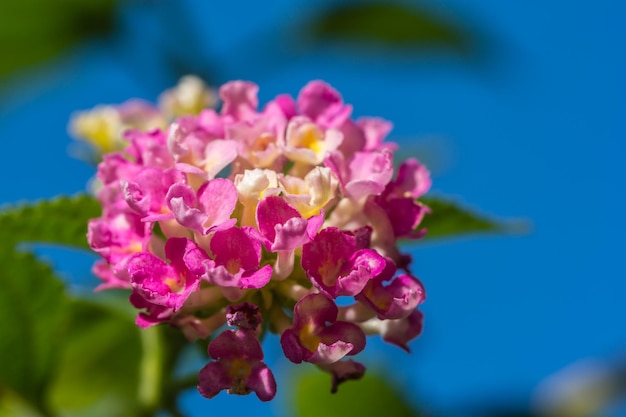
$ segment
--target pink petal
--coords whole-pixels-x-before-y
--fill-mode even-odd
[[[395,237],[404,237],[412,234],[425,215],[427,211],[425,207],[417,202],[412,198],[392,198],[382,203],[383,207],[387,213],[391,222]]]
[[[344,187],[348,180],[347,164],[343,153],[337,151],[333,151],[324,161],[324,165],[330,169],[333,174],[337,177],[342,187]]]
[[[375,251],[368,249],[362,249],[356,252],[356,241],[355,237],[336,228],[328,227],[320,232],[311,242],[304,245],[302,252],[302,266],[314,285],[321,291],[333,298],[344,295],[352,296],[358,294],[364,287],[368,280],[382,271],[385,264],[384,258]]]
[[[206,176],[208,179],[212,179],[221,171],[232,162],[234,161],[238,154],[237,151],[237,143],[233,140],[214,139],[208,143],[205,149],[205,157],[202,163],[204,171],[206,171]]]
[[[394,279],[392,283],[385,288],[393,298],[393,303],[385,318],[392,319],[403,318],[412,313],[415,308],[424,301],[426,297],[424,288],[420,281],[413,277],[406,275],[400,275]]]
[[[169,207],[173,213],[178,223],[183,226],[202,233],[203,231],[203,225],[207,219],[207,215],[195,207],[196,205],[196,194],[192,187],[185,184],[173,184],[170,188],[166,196],[166,200]]]
[[[328,84],[318,80],[309,82],[300,92],[297,99],[297,103],[301,113],[307,116],[319,124],[326,128],[331,127],[339,127],[343,122],[349,118],[352,110],[351,106],[343,104],[343,100],[338,92]]]
[[[129,161],[122,152],[116,152],[103,155],[103,160],[98,166],[96,177],[105,185],[116,183],[121,180],[128,180],[134,177],[138,171],[142,169],[142,167]]]
[[[393,156],[390,151],[385,149],[379,152],[357,152],[354,156],[349,165],[349,169],[350,181],[346,184],[345,189],[349,196],[357,200],[368,195],[377,195],[381,193],[392,178],[393,172]]]
[[[145,167],[133,177],[133,181],[121,181],[120,184],[126,201],[130,207],[138,213],[144,215],[159,212],[165,203],[164,198],[168,188],[163,185],[167,179],[163,170],[156,168]]]
[[[309,82],[300,92],[297,99],[297,104],[302,114],[307,116],[314,120],[319,116],[328,112],[336,112],[344,104],[341,95],[333,88],[325,82],[317,80]]]
[[[355,124],[355,123],[348,119],[341,126],[340,130],[344,138],[339,148],[339,149],[343,155],[349,158],[355,153],[359,151],[363,151],[366,146],[366,139],[362,129]]]
[[[288,220],[283,224],[277,224],[275,227],[275,235],[274,242],[271,247],[272,252],[281,250],[285,251],[294,250],[311,240],[308,231],[308,222],[306,219],[299,217],[295,217]]]
[[[284,225],[290,218],[301,218],[301,216],[297,210],[291,206],[282,198],[278,196],[269,196],[260,201],[257,207],[256,217],[260,233],[270,242],[274,242],[276,235],[275,225]]]
[[[360,327],[353,323],[341,321],[338,321],[328,326],[319,333],[323,344],[329,345],[333,344],[337,341],[342,341],[351,345],[353,348],[344,354],[355,355],[361,352],[365,347],[366,343],[366,339],[365,335]]]
[[[205,270],[204,264],[209,259],[205,251],[199,247],[194,241],[186,238],[169,238],[165,245],[165,251],[166,257],[170,260],[172,265],[179,271],[189,271],[191,276],[197,279],[204,274]]]
[[[331,393],[336,393],[339,385],[344,382],[350,380],[357,380],[363,377],[366,369],[363,365],[350,359],[351,360],[340,361],[327,365],[320,366],[321,369],[332,374],[332,380]]]
[[[313,353],[307,360],[308,362],[316,364],[328,364],[336,362],[347,355],[351,351],[353,350],[353,344],[339,340],[329,345],[320,343],[316,352]]]
[[[394,344],[409,352],[408,342],[421,334],[423,326],[423,314],[418,310],[414,310],[410,315],[402,319],[394,320],[389,320],[384,332],[382,334],[383,340]]]
[[[208,352],[213,359],[244,359],[247,361],[260,361],[264,358],[261,346],[254,331],[248,330],[240,330],[236,331],[230,330],[226,330],[212,340],[208,347]]]
[[[270,265],[266,265],[261,268],[255,271],[247,271],[242,274],[239,283],[239,288],[243,289],[250,288],[261,288],[265,286],[270,280],[272,275],[272,268]]]
[[[291,329],[287,329],[281,334],[280,340],[281,346],[286,357],[292,362],[298,364],[305,360],[306,356],[305,354],[306,350],[301,344],[298,336],[295,331]]]
[[[207,269],[206,274],[208,280],[212,283],[221,287],[238,287],[239,285],[240,274],[232,274],[222,265],[214,265],[210,266],[207,263]]]
[[[260,259],[258,255],[254,244],[246,233],[240,228],[234,227],[229,229],[216,232],[211,240],[210,246],[211,250],[215,256],[214,261],[220,265],[227,265],[232,262],[238,262],[240,267],[245,270],[254,269],[258,268]]]
[[[307,230],[307,234],[311,240],[315,237],[318,231],[324,222],[324,213],[322,210],[319,215],[313,216],[308,219]]]
[[[127,279],[123,279],[117,276],[112,269],[110,264],[103,260],[98,260],[93,266],[91,270],[94,275],[99,278],[103,282],[97,286],[94,290],[94,292],[98,292],[103,290],[115,288],[121,288],[126,289],[130,288],[130,283]]]
[[[132,292],[129,298],[129,300],[133,306],[139,309],[146,309],[146,312],[139,313],[136,319],[136,323],[140,328],[145,328],[165,322],[169,321],[173,313],[173,309],[159,305],[154,304],[147,301],[140,295],[136,292]]]
[[[337,288],[335,292],[336,296],[354,296],[361,292],[369,280],[373,277],[377,276],[384,268],[386,264],[385,259],[375,251],[370,249],[363,249],[356,252],[350,261],[351,265],[348,273],[338,278],[337,283]]]
[[[151,166],[163,169],[173,167],[174,161],[166,146],[166,139],[164,133],[160,130],[156,129],[146,133],[138,130],[129,130],[124,133],[124,138],[130,142],[130,145],[126,148],[125,152],[132,156],[137,163],[146,166]]]
[[[133,255],[129,260],[127,266],[129,275],[131,279],[131,287],[137,291],[147,300],[154,303],[166,306],[167,305],[171,289],[168,285],[164,283],[163,279],[169,277],[174,277],[178,275],[175,269],[160,259],[150,253],[144,252]]]
[[[202,368],[199,374],[197,388],[200,394],[205,397],[210,399],[216,396],[221,391],[230,387],[233,381],[222,363],[218,362],[210,362]]]
[[[397,178],[393,183],[394,187],[394,193],[401,196],[408,193],[414,199],[418,198],[425,194],[431,187],[431,182],[430,173],[426,167],[417,160],[413,158],[411,158],[402,163],[399,168]]]
[[[200,168],[195,165],[187,163],[181,162],[175,163],[175,169],[185,174],[192,174],[204,179],[209,179],[207,172]]]
[[[326,288],[333,286],[341,271],[342,263],[347,261],[354,254],[356,245],[354,237],[349,235],[334,227],[327,227],[319,232],[312,241],[303,246],[302,257],[302,265],[310,278],[317,284]]]
[[[330,298],[323,294],[311,294],[304,297],[297,302],[294,308],[293,328],[298,330],[308,323],[312,323],[316,326],[324,326],[326,322],[333,323],[336,321],[338,314],[338,309],[335,303]]]
[[[387,268],[378,276],[369,282],[361,293],[355,298],[364,303],[377,313],[379,319],[395,320],[404,318],[413,313],[416,307],[425,300],[426,294],[423,286],[417,278],[407,275],[401,275],[393,278],[396,271],[395,263],[387,258]],[[390,284],[384,285],[387,280],[392,280]]]
[[[386,120],[379,118],[365,117],[357,120],[356,124],[363,131],[366,141],[365,150],[378,150],[385,138],[393,128],[393,124]]]
[[[265,402],[273,399],[276,393],[276,381],[270,369],[265,364],[261,363],[253,368],[248,378],[247,385],[257,396],[260,400]]]
[[[223,102],[221,113],[224,115],[232,116],[235,120],[239,120],[249,118],[255,115],[258,104],[257,94],[259,89],[257,85],[253,83],[244,81],[232,81],[223,85],[218,92]]]
[[[202,185],[197,192],[199,204],[203,211],[206,215],[205,226],[209,228],[220,225],[229,221],[237,201],[237,191],[233,182],[227,179],[220,178],[216,178]]]
[[[273,114],[275,107],[285,119],[289,119],[296,116],[297,112],[296,108],[296,104],[292,97],[286,94],[278,95],[273,101],[268,102],[264,110],[264,114]]]

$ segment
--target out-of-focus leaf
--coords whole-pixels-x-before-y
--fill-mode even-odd
[[[3,237],[2,246],[10,248],[19,242],[34,242],[53,243],[78,247],[89,248],[86,240],[87,222],[90,218],[99,216],[101,211],[100,205],[93,197],[86,195],[79,195],[72,197],[59,197],[52,200],[42,201],[35,203],[19,205],[15,207],[7,208],[0,213],[0,228]]]
[[[27,403],[13,392],[0,386],[0,417],[41,417],[41,415]]]
[[[0,48],[3,54],[3,58],[0,62],[0,78],[24,68],[33,66],[58,55],[87,37],[104,35],[110,32],[113,27],[116,0],[2,0],[0,16]]]
[[[330,394],[331,379],[328,374],[316,371],[298,377],[294,384],[294,412],[299,417],[343,417],[347,416],[374,417],[386,416],[403,417],[415,417],[420,414],[410,407],[403,396],[380,376],[366,374],[363,378],[357,381],[348,381],[340,386],[338,392],[334,394]]]
[[[85,301],[72,301],[68,330],[63,342],[64,347],[58,359],[58,370],[49,394],[50,405],[63,416],[97,416],[110,417],[136,415],[141,353],[140,331],[130,318],[116,309]]]
[[[404,4],[399,4],[378,1],[380,2],[353,2],[346,4],[340,4],[335,6],[316,18],[312,23],[312,34],[315,39],[333,39],[380,43],[391,46],[431,46],[444,47],[465,52],[469,48],[468,35],[454,24],[445,21],[423,10]]]
[[[419,226],[419,229],[426,228],[428,231],[422,240],[429,239],[455,236],[467,234],[486,233],[506,233],[515,232],[516,225],[499,222],[465,208],[456,203],[446,199],[435,197],[424,197],[419,200],[431,209],[431,213],[427,214]]]
[[[57,364],[56,359],[63,330],[62,326],[67,307],[67,301],[61,281],[55,277],[50,267],[41,263],[31,254],[4,250],[0,251],[0,385],[4,385],[40,410],[48,409],[44,399],[45,389]]]

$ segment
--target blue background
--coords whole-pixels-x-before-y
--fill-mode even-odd
[[[453,412],[488,402],[528,404],[544,378],[583,358],[595,358],[609,367],[626,354],[626,275],[624,265],[624,166],[626,127],[626,3],[608,0],[567,2],[563,1],[431,0],[420,3],[478,33],[483,41],[480,56],[470,59],[434,49],[411,52],[378,48],[367,54],[344,45],[328,44],[304,48],[296,41],[299,21],[333,3],[329,1],[302,3],[288,1],[221,3],[191,1],[127,2],[119,13],[116,35],[110,40],[87,42],[51,64],[13,77],[3,85],[0,106],[2,203],[39,199],[83,191],[94,169],[68,155],[67,123],[71,113],[101,103],[119,103],[134,96],[154,101],[159,92],[175,83],[176,77],[163,63],[173,53],[192,69],[209,68],[215,83],[244,78],[259,83],[261,104],[283,92],[294,94],[310,79],[325,79],[338,89],[359,115],[387,117],[395,126],[390,138],[400,143],[405,155],[414,153],[432,166],[434,182],[433,192],[447,195],[500,219],[528,219],[530,232],[516,236],[466,238],[411,246],[415,269],[427,287],[425,334],[412,343],[412,355],[373,341],[362,359],[373,368],[386,370],[402,390],[431,410]],[[209,402],[190,392],[183,405],[194,416],[248,412],[283,415],[290,368],[281,357],[276,339],[264,345],[278,376],[280,398],[273,404],[261,404],[254,398],[232,398],[223,394]],[[40,250],[77,288],[94,285],[88,271],[93,257],[49,249]],[[171,36],[167,28],[182,18],[184,29]]]

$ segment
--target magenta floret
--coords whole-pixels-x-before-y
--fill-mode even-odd
[[[338,309],[334,302],[324,294],[310,294],[301,299],[295,306],[294,310],[292,327],[284,331],[281,337],[281,344],[286,357],[294,363],[309,362],[317,364],[330,364],[336,362],[347,355],[354,355],[362,351],[366,344],[364,332],[355,324],[343,321],[337,321]]]
[[[171,262],[167,263],[149,252],[142,252],[134,255],[128,260],[127,268],[134,294],[138,295],[149,305],[155,305],[170,309],[173,313],[181,309],[189,295],[199,289],[202,269],[206,256],[202,250],[191,240],[184,238],[170,238],[165,245],[165,256]],[[142,304],[137,299],[136,304]]]
[[[313,241],[303,246],[302,265],[315,286],[324,293],[333,298],[340,296],[354,296],[361,292],[369,280],[379,274],[385,268],[385,259],[375,251],[370,249],[356,249],[356,238],[351,234],[332,227],[328,227],[320,232]]]
[[[247,330],[225,330],[209,344],[208,353],[215,361],[207,364],[199,373],[198,388],[200,394],[208,398],[212,398],[225,388],[229,394],[246,395],[253,391],[261,401],[270,401],[276,394],[276,383],[272,372],[262,361],[264,357],[261,346],[254,332]]]

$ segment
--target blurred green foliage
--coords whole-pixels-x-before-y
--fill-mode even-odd
[[[62,339],[64,317],[67,313],[63,286],[50,267],[37,261],[32,254],[0,250],[0,289],[0,363],[0,385],[5,385],[40,410],[46,410],[45,392],[54,374],[59,346],[58,341]]]
[[[35,258],[31,253],[17,251],[16,244],[23,242],[44,242],[88,249],[85,236],[87,220],[100,214],[100,207],[92,197],[82,195],[73,197],[62,197],[33,204],[23,204],[7,209],[0,214],[0,227],[3,231],[3,238],[0,242],[0,261],[3,266],[0,270],[0,376],[0,416],[28,415],[53,416],[89,415],[96,416],[123,416],[136,405],[138,372],[141,355],[139,332],[131,314],[121,314],[118,310],[84,300],[76,300],[69,296],[61,280],[48,265]],[[103,401],[107,403],[100,414],[94,407],[103,407]]]
[[[69,296],[61,280],[48,265],[35,258],[31,253],[18,251],[17,245],[23,242],[38,243],[43,242],[87,249],[86,233],[88,219],[99,216],[102,209],[96,199],[87,194],[7,207],[0,215],[0,227],[3,231],[3,238],[0,242],[0,304],[0,416],[32,415],[43,416],[84,416],[121,417],[129,415],[149,416],[162,407],[175,407],[177,393],[189,387],[187,381],[171,380],[180,351],[188,344],[179,332],[169,334],[165,342],[157,336],[163,329],[140,330],[134,323],[134,313],[126,301],[122,309],[114,298],[98,298],[98,302]],[[146,377],[157,372],[156,377],[146,383]],[[161,384],[161,377],[167,377],[166,384]]]
[[[465,208],[459,204],[452,201],[448,198],[427,196],[419,200],[427,206],[432,211],[424,217],[423,221],[419,224],[419,230],[424,228],[428,231],[422,240],[426,240],[473,234],[490,233],[502,233],[519,232],[523,231],[524,226],[520,224],[499,222]]]
[[[372,417],[388,416],[399,417],[419,417],[421,414],[410,406],[401,392],[390,384],[387,378],[379,375],[367,373],[363,378],[357,381],[349,381],[341,385],[337,393],[331,395],[330,388],[330,376],[315,369],[314,371],[298,376],[294,382],[294,392],[292,397],[294,413],[299,417],[342,417],[349,416]]]
[[[0,243],[0,249],[12,250],[17,243],[28,242],[51,243],[85,249],[89,249],[86,238],[86,226],[89,219],[100,215],[101,207],[96,199],[87,195],[78,195],[71,197],[63,196],[37,203],[19,204],[5,208],[0,213],[0,228],[4,237]]]
[[[0,49],[3,53],[3,58],[0,62],[0,79],[14,73],[23,68],[31,67],[56,56],[89,37],[106,35],[112,31],[114,24],[116,0],[2,0],[0,16]]]
[[[376,43],[388,47],[441,47],[464,52],[470,49],[470,36],[456,23],[448,22],[432,13],[420,8],[399,2],[381,2],[363,1],[337,4],[316,18],[311,24],[311,32],[314,39],[355,41],[361,43]]]
[[[134,324],[133,316],[124,314],[111,308],[82,300],[72,300],[68,305],[70,312],[67,322],[66,332],[63,337],[63,348],[57,357],[57,370],[49,392],[49,405],[59,414],[64,415],[113,417],[117,416],[136,415],[138,410],[137,393],[139,382],[139,366],[141,359],[140,329]]]

